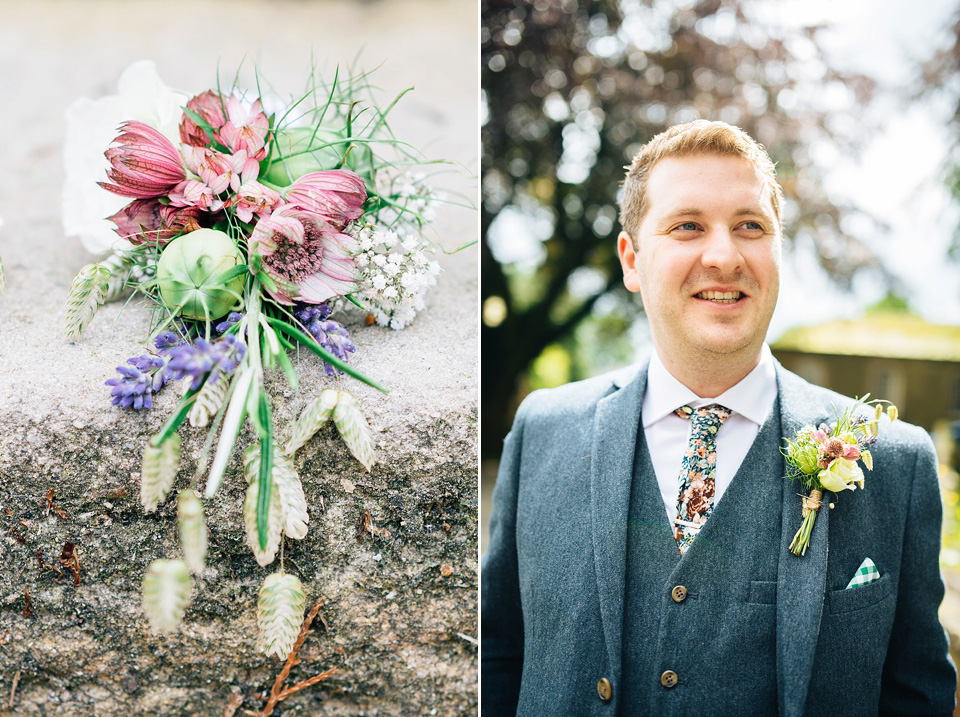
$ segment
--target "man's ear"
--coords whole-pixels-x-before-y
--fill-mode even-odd
[[[617,244],[617,251],[622,269],[623,273],[623,282],[626,288],[632,292],[638,292],[640,289],[640,280],[636,264],[637,258],[632,239],[625,231],[621,231],[618,237]]]

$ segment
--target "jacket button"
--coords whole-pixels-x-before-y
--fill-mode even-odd
[[[673,587],[671,593],[671,597],[677,604],[685,600],[688,594],[687,587],[680,585]]]
[[[597,691],[600,699],[606,702],[610,700],[612,696],[612,686],[609,680],[604,677],[599,680],[597,684]]]
[[[668,670],[663,672],[660,679],[661,685],[667,688],[671,688],[677,685],[678,681],[678,674],[671,670]]]

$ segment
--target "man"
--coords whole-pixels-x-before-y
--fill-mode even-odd
[[[833,422],[851,400],[805,382],[778,365],[764,342],[779,290],[782,194],[766,151],[735,126],[702,120],[672,128],[651,140],[636,157],[624,181],[618,249],[627,289],[640,293],[649,320],[654,350],[638,367],[530,395],[521,406],[503,451],[482,578],[481,704],[484,715],[655,715],[806,716],[947,715],[953,711],[956,676],[936,613],[944,591],[938,567],[941,515],[935,456],[928,435],[914,426],[883,421],[864,490],[825,499],[803,557],[788,550],[801,521],[800,486],[789,482],[780,448],[804,426]],[[868,557],[880,577],[862,586],[850,582]]]

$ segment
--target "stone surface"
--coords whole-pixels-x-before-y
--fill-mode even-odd
[[[445,188],[477,200],[477,12],[475,3],[417,0],[370,2],[33,2],[0,2],[0,95],[5,99],[0,128],[6,140],[0,180],[0,250],[8,289],[0,302],[0,713],[53,715],[223,714],[232,692],[245,698],[238,714],[260,708],[281,663],[256,652],[255,598],[269,568],[260,568],[244,545],[238,449],[219,495],[205,503],[211,540],[207,571],[199,578],[181,631],[164,638],[149,635],[139,604],[139,582],[150,559],[176,555],[173,497],[147,516],[137,500],[141,448],[176,404],[175,388],[165,389],[154,409],[140,414],[110,406],[104,382],[147,334],[148,312],[136,306],[105,306],[76,345],[61,339],[57,324],[73,275],[91,258],[75,240],[65,240],[60,223],[61,152],[65,110],[75,98],[113,93],[119,73],[134,59],[154,59],[161,77],[172,86],[195,91],[212,84],[218,63],[227,75],[243,61],[290,93],[302,86],[312,51],[322,69],[360,57],[387,99],[414,84],[393,115],[393,129],[432,156],[453,159],[464,165],[441,179]],[[364,326],[355,313],[349,324],[358,350],[353,364],[392,389],[386,396],[345,377],[341,387],[355,394],[376,433],[380,463],[369,474],[351,458],[330,426],[297,454],[312,519],[307,540],[286,543],[285,568],[303,579],[309,603],[324,599],[320,615],[287,684],[336,666],[334,676],[283,701],[274,714],[375,715],[458,715],[476,712],[477,518],[477,248],[439,257],[444,270],[421,316],[403,332]],[[292,392],[279,375],[269,380],[277,424],[289,422],[321,388],[333,385],[311,354],[298,357],[300,388]],[[477,238],[476,212],[451,205],[442,209],[433,239],[448,251]],[[204,434],[181,429],[185,450],[177,487],[188,484]],[[59,563],[65,542],[75,543],[80,563],[80,585]]]

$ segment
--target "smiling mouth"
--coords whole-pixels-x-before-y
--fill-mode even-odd
[[[693,295],[697,298],[718,303],[726,303],[730,304],[735,303],[745,296],[742,292],[736,291],[730,292],[708,291],[704,291]]]

